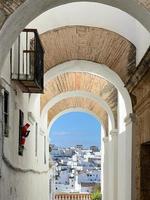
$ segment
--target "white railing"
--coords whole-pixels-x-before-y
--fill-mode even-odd
[[[59,194],[55,194],[55,200],[91,200],[91,195],[89,194],[73,194],[69,193],[71,194],[63,193],[61,194],[60,192]]]

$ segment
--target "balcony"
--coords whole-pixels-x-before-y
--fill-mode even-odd
[[[19,36],[13,45],[10,51],[10,62],[11,76],[11,80],[15,82],[20,88],[24,93],[43,93],[44,71],[44,61],[43,63],[44,57],[44,52],[38,33],[36,29],[24,29]]]

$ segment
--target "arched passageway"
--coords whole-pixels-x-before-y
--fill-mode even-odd
[[[120,147],[123,151],[121,141],[125,139],[123,135],[122,136],[123,130],[127,130],[126,135],[127,136],[130,142],[129,143],[125,145],[127,149],[120,154],[120,158],[126,157],[129,152],[125,152],[130,149],[131,147],[131,138],[129,139],[131,135],[130,133],[132,132],[131,127],[128,128],[124,126],[124,129],[123,126],[124,120],[127,115],[127,113],[131,113],[132,109],[131,105],[130,103],[126,103],[126,109],[124,106],[125,113],[123,110],[123,100],[121,104],[121,99],[119,100],[121,108],[120,109],[122,121],[123,122],[119,121],[120,126],[119,124],[120,129],[119,132],[115,129],[112,130],[112,124],[108,126],[110,126],[109,132],[110,136],[111,134],[112,140],[110,140],[110,146],[106,142],[107,140],[109,143],[109,139],[105,139],[105,144],[106,151],[109,156],[110,152],[112,152],[110,156],[112,160],[109,160],[109,162],[111,166],[111,168],[106,167],[108,165],[108,159],[105,163],[105,169],[107,169],[104,174],[110,174],[110,176],[106,177],[105,176],[105,189],[107,189],[103,192],[105,193],[104,198],[111,198],[114,194],[114,198],[118,198],[117,195],[120,198],[126,198],[122,191],[118,194],[114,192],[114,188],[110,186],[114,184],[116,188],[117,182],[113,183],[112,182],[114,181],[114,177],[116,178],[118,173],[115,159],[117,159],[118,155],[117,137],[116,132],[120,133],[120,140],[119,138]],[[126,93],[127,91],[123,89],[125,87],[121,87],[121,82],[122,82],[117,75],[113,74],[115,76],[112,76],[112,71],[108,68],[97,64],[84,61],[83,63],[80,61],[73,61],[75,62],[70,62],[62,64],[63,65],[58,66],[59,74],[62,72],[63,73],[67,72],[68,70],[72,72],[78,71],[90,72],[101,76],[107,78],[107,80],[111,80],[111,82],[115,83],[115,79],[117,84],[116,84],[118,88],[122,93],[122,95],[126,98],[126,102],[130,101],[130,97],[128,100],[128,94]],[[72,92],[70,96],[72,95],[72,100],[71,97],[69,100],[69,95],[64,95],[64,99],[62,102],[63,94],[62,92],[62,99],[58,95],[57,102],[55,99],[53,104],[53,100],[49,101],[49,105],[53,106],[54,107],[49,107],[49,117],[53,115],[52,113],[56,113],[56,114],[63,111],[63,109],[68,108],[68,106],[72,108],[80,106],[84,108],[88,105],[87,101],[81,100],[77,96],[77,94]],[[48,75],[51,80],[51,76],[55,78],[55,73],[57,72],[57,68],[49,71],[47,75],[46,80],[48,80]],[[131,170],[131,163],[129,164],[128,167],[126,166],[126,170],[128,168],[128,181],[127,179],[125,180],[130,182],[129,174],[129,170]],[[107,183],[108,185],[108,180],[113,184],[109,185],[110,194],[108,194],[108,187],[106,187]],[[94,104],[94,108],[95,106],[96,110],[92,110],[92,111],[97,113],[98,109],[95,103]],[[99,115],[102,120],[102,122],[104,118],[103,115]],[[73,100],[73,97],[79,100],[77,104],[77,100]],[[103,73],[101,73],[101,66],[103,69]],[[62,84],[62,88],[65,87],[65,84]],[[119,173],[123,173],[122,169]],[[71,77],[70,81],[73,80],[71,75]],[[127,188],[128,192],[131,189]],[[104,73],[106,69],[107,73]],[[107,110],[108,114],[110,114],[109,110],[108,112]],[[113,170],[114,168],[114,172],[111,174]],[[47,86],[47,91],[49,91],[48,88]],[[93,106],[88,107],[90,108],[91,107],[92,109]],[[120,170],[122,167],[119,166]],[[129,192],[126,194],[130,195]],[[62,68],[64,70],[61,70],[61,66]],[[120,160],[119,163],[121,162],[124,163]],[[55,106],[54,103],[55,103],[57,104]],[[126,145],[129,145],[128,148]],[[69,83],[69,79],[67,82]],[[87,85],[85,81],[85,85]],[[117,116],[117,120],[118,122],[118,118]],[[50,117],[49,119],[51,122]],[[116,77],[116,79],[113,78]],[[104,127],[106,127],[105,124]],[[107,159],[107,154],[106,157]]]
[[[20,31],[33,19],[46,10],[68,2],[47,1],[37,2],[31,0],[22,2],[0,3],[2,28],[0,32],[0,55],[1,75],[0,79],[1,93],[1,111],[1,119],[3,126],[1,126],[1,151],[0,170],[3,180],[0,178],[1,199],[7,199],[14,198],[19,200],[30,199],[48,199],[47,175],[48,171],[48,158],[47,127],[49,122],[54,120],[56,116],[68,109],[81,108],[93,113],[100,118],[104,125],[106,136],[104,139],[104,168],[103,199],[110,200],[147,200],[144,191],[144,187],[148,192],[147,183],[145,187],[143,169],[147,168],[142,159],[146,160],[145,145],[149,145],[150,137],[148,118],[150,113],[149,110],[149,90],[150,86],[149,73],[149,64],[150,52],[148,48],[150,35],[148,31],[149,29],[149,5],[146,1],[114,2],[109,1],[101,2],[107,5],[86,2],[67,4],[61,7],[51,10],[55,17],[66,9],[66,18],[69,12],[68,7],[81,7],[80,14],[84,9],[86,10],[85,17],[90,9],[95,12],[95,16],[98,16],[98,6],[109,12],[109,16],[115,16],[111,19],[106,19],[106,23],[95,21],[96,17],[91,21],[90,17],[80,19],[73,14],[73,20],[68,21],[63,18],[59,23],[49,24],[45,21],[45,28],[41,28],[39,39],[42,41],[45,52],[44,64],[45,80],[44,84],[45,88],[43,95],[35,95],[23,94],[16,82],[12,82],[10,78],[11,73],[9,56],[13,57],[13,63],[15,63],[16,55],[9,54],[8,52]],[[24,122],[30,122],[30,134],[22,153],[22,158],[20,155],[20,136]],[[41,16],[29,25],[40,27],[38,20],[43,20]],[[118,29],[111,23],[120,15],[120,21],[118,21]],[[125,27],[132,27],[136,34],[127,31]],[[27,186],[32,180],[32,192]],[[36,187],[40,188],[38,192],[38,198],[35,190]],[[22,185],[18,184],[19,177],[22,181]],[[104,12],[100,16],[107,17]],[[41,186],[44,186],[45,192],[42,191]],[[6,20],[6,14],[11,16]],[[139,23],[141,22],[147,29],[147,30]],[[14,45],[15,49],[17,53],[17,45]],[[28,193],[24,194],[25,187]],[[142,179],[137,178],[142,174]],[[141,37],[145,39],[141,43]],[[140,154],[142,157],[140,162],[139,158]],[[28,14],[24,15],[25,10]],[[131,17],[127,13],[131,15],[136,18]],[[126,26],[122,26],[123,22]],[[143,132],[139,132],[142,128]]]

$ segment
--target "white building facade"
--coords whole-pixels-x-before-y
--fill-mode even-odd
[[[81,145],[77,145],[77,147],[65,148],[63,148],[55,147],[53,151],[53,146],[52,148],[51,155],[54,160],[55,164],[56,175],[55,176],[55,190],[56,194],[59,193],[84,193],[90,194],[93,190],[96,185],[100,186],[101,182],[101,154],[99,150],[95,151],[93,152],[92,150],[81,148]],[[72,154],[68,154],[70,148]]]

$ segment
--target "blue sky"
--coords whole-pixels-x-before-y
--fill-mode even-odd
[[[71,112],[63,115],[56,120],[52,126],[51,130],[50,131],[50,143],[55,144],[58,146],[67,147],[71,146],[75,146],[77,144],[81,144],[85,146],[86,147],[88,147],[92,145],[96,145],[96,146],[100,147],[100,125],[96,118],[89,114],[81,112]]]

